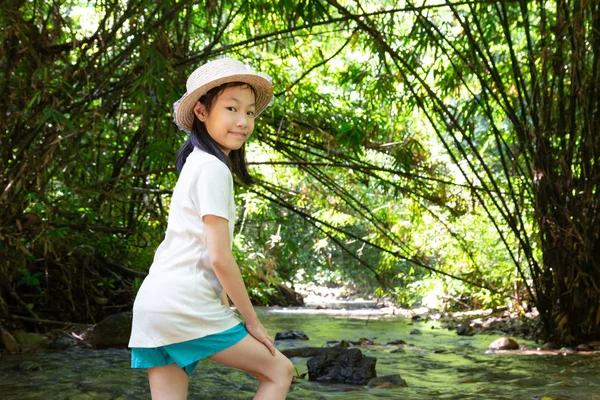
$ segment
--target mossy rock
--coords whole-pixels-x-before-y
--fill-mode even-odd
[[[36,351],[45,350],[49,348],[49,341],[44,335],[36,333],[31,333],[20,331],[15,334],[15,338],[20,345],[24,351]]]
[[[121,313],[113,314],[91,328],[85,333],[85,338],[93,347],[98,349],[111,348],[127,348],[131,334],[132,322],[132,312],[123,312]]]
[[[0,327],[0,348],[5,350],[9,353],[18,353],[20,349],[19,345],[15,338],[9,332],[5,330]]]

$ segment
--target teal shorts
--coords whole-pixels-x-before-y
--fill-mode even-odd
[[[248,333],[244,325],[241,323],[236,326],[226,331],[192,340],[158,347],[152,348],[132,348],[131,359],[131,368],[150,368],[169,365],[175,363],[181,368],[183,368],[189,376],[197,366],[199,360],[206,358],[230,347],[242,340]]]

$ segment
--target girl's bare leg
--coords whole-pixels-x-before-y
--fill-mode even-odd
[[[186,400],[188,391],[188,376],[186,372],[175,364],[170,364],[172,365],[151,368],[147,370],[148,374],[151,392],[152,400]]]
[[[244,339],[229,348],[209,357],[212,360],[224,365],[236,368],[247,372],[253,375],[259,380],[260,384],[259,388],[256,393],[254,400],[284,400],[289,389],[293,375],[293,364],[281,352],[277,351],[274,357],[265,346],[252,336],[248,334]]]

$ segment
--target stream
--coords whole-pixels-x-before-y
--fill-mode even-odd
[[[487,353],[487,346],[500,336],[493,335],[457,336],[455,332],[442,329],[437,321],[413,322],[409,319],[378,314],[376,310],[315,310],[303,308],[289,309],[258,309],[261,320],[272,334],[284,330],[302,330],[309,336],[309,341],[277,341],[278,349],[310,346],[319,347],[332,340],[371,338],[378,344],[402,338],[408,345],[398,346],[375,345],[362,347],[364,354],[377,358],[377,376],[400,374],[409,387],[389,388],[317,383],[302,379],[293,385],[287,398],[291,400],[318,400],[341,399],[356,400],[385,399],[427,400],[434,399],[477,399],[600,400],[600,355],[585,356],[574,354],[524,354],[519,352]],[[3,355],[0,359],[0,400],[66,399],[80,400],[93,399],[150,399],[146,371],[129,369],[130,351],[122,349],[95,350],[75,348],[70,350],[50,351],[34,354]],[[221,366],[208,360],[202,360],[192,376],[189,387],[189,399],[251,399],[258,383],[248,374]],[[306,372],[306,358],[293,358],[298,375]],[[519,343],[535,349],[535,342],[517,339]],[[409,335],[412,329],[420,330],[422,335]],[[394,353],[390,352],[400,347],[403,351]]]

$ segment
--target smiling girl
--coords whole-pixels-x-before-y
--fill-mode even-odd
[[[129,345],[132,349],[132,368],[147,368],[152,399],[187,399],[188,378],[201,359],[206,358],[250,373],[258,379],[260,384],[254,399],[273,400],[284,399],[291,383],[293,368],[291,362],[276,349],[272,338],[260,322],[248,296],[239,268],[232,254],[232,244],[235,215],[232,170],[245,185],[252,182],[245,162],[244,144],[253,132],[255,118],[266,109],[273,96],[270,76],[254,73],[243,63],[230,59],[220,59],[201,66],[188,77],[186,94],[174,104],[175,123],[191,136],[178,151],[176,164],[180,174],[173,193],[165,238],[156,251],[152,266],[137,295],[133,309],[133,326]],[[244,319],[243,324],[228,306],[227,295]]]

